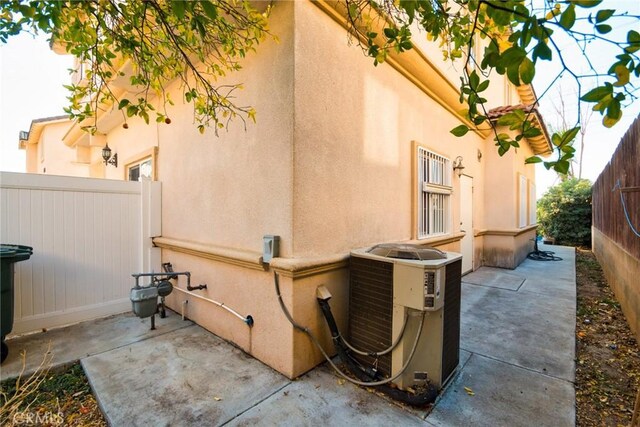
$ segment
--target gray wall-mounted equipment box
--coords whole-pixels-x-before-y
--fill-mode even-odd
[[[269,263],[273,257],[279,257],[279,246],[280,236],[274,235],[265,235],[263,238],[263,263]]]
[[[157,312],[158,298],[158,288],[154,286],[144,287],[132,288],[130,294],[130,299],[132,303],[132,310],[137,317],[144,318],[152,316]]]

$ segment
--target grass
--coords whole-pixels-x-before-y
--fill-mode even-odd
[[[4,381],[0,385],[0,426],[29,425],[106,426],[106,422],[91,391],[88,381],[80,364],[76,363],[55,372],[50,372],[51,353],[47,351],[39,368],[28,378],[24,379],[24,354],[23,358],[23,373],[17,378]]]

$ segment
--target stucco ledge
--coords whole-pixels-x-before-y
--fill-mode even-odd
[[[433,246],[435,247],[459,241],[466,235],[466,232],[460,231],[457,232],[441,236],[432,237],[420,239],[413,239],[402,243],[423,245],[426,246]]]
[[[265,270],[265,266],[262,259],[262,254],[253,251],[231,248],[208,244],[201,243],[166,237],[155,237],[153,240],[154,245],[160,248],[192,255],[198,257],[226,263],[256,270]]]
[[[350,254],[338,254],[322,257],[296,258],[273,258],[268,265],[279,274],[285,277],[289,277],[296,279],[323,273],[348,267]]]
[[[475,237],[483,236],[487,235],[490,236],[510,236],[515,237],[535,229],[539,226],[537,224],[533,224],[522,228],[516,229],[490,229],[476,230],[474,234]]]

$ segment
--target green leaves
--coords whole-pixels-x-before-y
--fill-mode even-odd
[[[469,130],[468,126],[464,125],[459,125],[450,131],[453,135],[457,137],[461,137],[467,134]]]
[[[479,76],[478,75],[475,70],[469,75],[469,85],[472,91],[477,92],[478,87],[480,80]]]
[[[611,17],[615,13],[615,9],[602,9],[597,12],[596,15],[595,20],[596,18],[596,23],[601,23],[605,21]]]
[[[81,127],[94,130],[98,112],[117,106],[124,118],[138,116],[146,122],[152,121],[170,123],[165,107],[174,104],[165,89],[171,81],[185,81],[183,95],[185,100],[193,105],[195,123],[204,127],[224,128],[234,118],[239,117],[242,121],[255,120],[255,111],[251,107],[236,106],[234,92],[242,87],[227,78],[224,85],[217,86],[217,79],[241,68],[240,59],[252,51],[268,34],[267,18],[270,8],[259,12],[247,1],[226,0],[147,2],[124,0],[115,2],[40,2],[33,13],[23,8],[23,12],[32,15],[31,22],[22,18],[18,21],[0,19],[0,40],[7,31],[13,32],[34,27],[49,29],[55,24],[55,41],[67,47],[67,51],[83,62],[83,67],[77,75],[80,80],[78,84],[70,85],[69,105],[66,110],[72,118],[82,121],[94,118],[94,124],[84,122]],[[116,78],[128,82],[141,97],[116,99],[111,86]],[[0,2],[0,16],[7,17],[11,10],[20,11],[19,6],[32,6],[35,2]],[[121,65],[128,60],[133,65],[124,72]]]
[[[556,147],[560,149],[565,146],[571,143],[575,138],[580,131],[580,127],[578,126],[568,130],[555,133],[552,136],[552,142]]]
[[[398,30],[395,28],[384,28],[383,32],[384,32],[385,37],[386,37],[389,39],[395,39],[398,35]]]
[[[640,50],[640,33],[634,30],[630,30],[627,34],[627,43],[630,45],[625,48],[625,52],[629,53],[633,53],[639,50]]]
[[[217,9],[215,5],[209,1],[205,0],[199,2],[204,11],[207,17],[211,19],[211,20],[215,20],[218,16],[218,14]]]
[[[505,114],[500,117],[497,122],[498,126],[509,126],[510,130],[515,130],[522,126],[525,119],[525,113],[521,110],[516,110]]]
[[[187,3],[186,1],[182,0],[172,0],[171,3],[171,9],[173,13],[177,18],[181,20],[184,18],[185,12],[185,7]]]
[[[578,48],[586,55],[587,47],[592,40],[608,40],[612,49],[617,47],[623,50],[609,66],[610,79],[601,80],[599,86],[591,89],[581,97],[582,101],[592,103],[594,110],[602,113],[604,126],[610,126],[620,119],[625,101],[634,98],[640,75],[640,59],[636,54],[640,49],[640,34],[636,28],[627,32],[626,42],[619,42],[610,37],[617,18],[626,15],[611,8],[596,9],[592,12],[579,10],[593,8],[601,4],[601,0],[571,0],[545,3],[546,7],[538,9],[520,0],[483,1],[477,0],[454,1],[456,7],[449,8],[449,3],[423,0],[377,0],[374,4],[367,0],[346,0],[347,4],[364,5],[372,5],[375,10],[384,11],[387,29],[384,29],[384,38],[370,37],[371,33],[382,32],[370,23],[375,20],[363,14],[360,21],[353,24],[352,33],[367,36],[367,54],[375,58],[374,65],[384,61],[390,49],[400,50],[399,39],[403,31],[410,32],[412,22],[426,31],[428,40],[439,42],[445,60],[453,62],[460,58],[464,61],[460,87],[459,101],[467,104],[466,117],[474,126],[491,126],[496,133],[495,143],[501,156],[524,139],[537,138],[543,134],[522,111],[513,111],[494,121],[487,121],[487,100],[500,105],[495,93],[488,91],[492,72],[505,76],[511,84],[517,86],[531,84],[540,71],[538,62],[561,58],[562,73],[570,74],[577,82],[587,78],[564,49],[568,46],[567,39],[575,41]],[[577,128],[556,137],[555,145],[559,153],[558,160],[544,163],[547,167],[565,171],[575,150],[565,138],[571,140],[576,137]],[[451,131],[452,135],[461,136],[468,134],[469,126],[461,125]],[[508,135],[497,133],[496,126],[507,126],[512,132]],[[477,43],[482,45],[483,53],[478,52]],[[530,159],[530,164],[542,161]]]
[[[572,3],[566,8],[564,12],[562,12],[559,23],[561,27],[567,30],[571,29],[575,23],[576,17],[575,9],[576,5]]]
[[[600,86],[591,90],[584,95],[580,98],[582,101],[589,102],[596,102],[600,100],[607,95],[611,94],[613,90],[611,86]]]
[[[551,60],[552,58],[552,51],[544,41],[540,41],[536,46],[533,51],[533,61],[535,61],[539,58],[545,60]]]
[[[519,74],[523,84],[529,84],[532,82],[535,75],[535,67],[533,62],[529,58],[525,57],[520,64],[519,69]]]
[[[562,175],[567,175],[569,171],[570,167],[570,162],[566,160],[560,160],[552,164],[553,169],[557,172]]]
[[[249,0],[151,1],[38,2],[26,0],[0,2],[0,42],[22,31],[54,31],[56,40],[67,46],[68,52],[89,63],[82,78],[82,84],[72,85],[69,110],[77,118],[88,119],[97,111],[115,104],[123,114],[143,117],[155,114],[159,123],[168,115],[164,108],[168,103],[164,87],[171,81],[184,81],[183,99],[193,106],[195,121],[198,125],[223,127],[236,116],[248,121],[255,119],[255,110],[234,104],[240,85],[234,83],[229,74],[242,68],[241,59],[252,52],[269,33],[265,12],[255,10]],[[590,40],[610,38],[618,18],[626,13],[607,8],[584,11],[577,8],[592,8],[601,4],[599,0],[577,0],[553,2],[543,8],[531,8],[531,3],[518,0],[485,1],[469,0],[449,2],[425,0],[345,0],[348,29],[377,66],[390,57],[413,48],[412,33],[418,26],[430,40],[438,43],[447,61],[461,60],[465,63],[455,69],[463,70],[459,99],[468,105],[468,123],[472,126],[496,126],[495,122],[488,121],[483,103],[502,104],[495,96],[502,91],[487,91],[497,72],[514,85],[532,84],[541,60],[546,61],[559,56],[563,57],[565,72],[575,64],[558,49],[564,49],[565,43],[557,43],[558,36],[567,35],[581,42],[579,47],[588,45]],[[607,70],[610,76],[581,98],[603,115],[603,123],[610,127],[620,119],[624,105],[634,99],[640,73],[640,32],[633,26],[622,43],[612,40],[611,47],[621,49]],[[498,151],[503,154],[526,138],[538,137],[540,133],[524,116],[514,112],[499,119],[498,124],[513,129],[512,136],[496,136]],[[145,102],[133,99],[116,99],[101,82],[108,84],[118,77],[129,81],[143,97]],[[134,71],[121,76],[123,60],[132,61]],[[451,131],[455,136],[464,136],[470,128],[462,124]],[[572,154],[566,143],[561,150],[563,155]],[[216,80],[224,77],[225,85],[217,85]],[[572,73],[579,81],[581,72]]]
[[[590,8],[594,7],[598,5],[603,1],[601,0],[573,0],[573,3],[578,6],[584,8]]]
[[[538,220],[541,232],[545,235],[556,238],[556,244],[575,246],[589,245],[591,241],[592,206],[592,187],[590,182],[584,179],[580,180],[570,177],[563,176],[561,183],[550,188],[538,201],[537,206]]]
[[[613,126],[622,118],[621,102],[627,98],[623,93],[614,93],[613,89],[615,84],[617,86],[622,86],[624,81],[628,79],[627,70],[623,71],[617,65],[616,72],[619,80],[614,84],[606,83],[602,86],[596,87],[580,98],[582,100],[588,102],[596,103],[592,110],[600,112],[603,116],[603,125],[608,128]]]
[[[127,106],[131,102],[127,99],[125,98],[121,100],[118,105],[118,109],[121,110]]]
[[[533,156],[526,159],[525,160],[525,164],[535,164],[543,162],[543,161],[540,157],[536,156]]]
[[[497,71],[500,72],[500,69],[505,68],[508,79],[515,85],[520,85],[522,80],[530,83],[536,70],[532,70],[534,64],[526,57],[526,51],[522,48],[517,46],[513,46],[500,55],[497,64]]]
[[[549,161],[544,161],[538,157],[531,157],[525,160],[526,164],[535,163],[543,163],[544,167],[548,170],[552,169],[561,175],[567,175],[570,169],[572,159],[576,150],[572,145],[580,130],[579,126],[567,130],[554,133],[551,138],[557,154],[557,160]]]
[[[614,72],[617,78],[617,80],[613,85],[613,86],[620,87],[626,85],[630,80],[630,74],[629,69],[625,66],[621,64],[620,64],[616,66],[615,65]]]

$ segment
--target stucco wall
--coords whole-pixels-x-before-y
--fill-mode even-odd
[[[27,144],[25,148],[26,152],[26,167],[25,169],[26,173],[39,173],[38,171],[37,144]]]
[[[460,154],[464,159],[464,173],[474,178],[474,228],[484,228],[483,194],[485,157],[478,161],[478,149],[485,155],[496,150],[472,131],[463,138],[456,138],[448,132],[459,124],[458,120],[386,63],[373,68],[372,59],[364,57],[358,47],[349,45],[343,28],[309,2],[298,2],[296,9],[296,28],[294,190],[294,255],[301,256],[346,252],[351,249],[385,241],[412,239],[413,193],[412,176],[413,140],[453,160]],[[454,175],[452,200],[453,216],[453,232],[459,231],[459,179]]]
[[[137,117],[127,118],[128,129],[124,129],[122,126],[117,126],[112,129],[101,144],[108,143],[114,153],[118,153],[118,167],[116,168],[110,165],[104,169],[104,177],[110,179],[127,179],[126,172],[126,165],[138,159],[140,154],[159,144],[159,128],[163,127],[172,126],[164,123],[159,124],[152,121],[147,125],[142,118]],[[93,160],[100,163],[100,157]],[[158,171],[158,178],[160,178],[160,171]]]
[[[211,128],[202,136],[193,123],[192,105],[177,105],[168,111],[172,124],[158,126],[158,178],[163,184],[162,234],[166,237],[261,253],[263,235],[270,234],[280,235],[280,256],[292,257],[292,161],[294,118],[293,2],[281,2],[274,9],[269,25],[280,41],[267,40],[260,46],[258,54],[248,56],[243,62],[243,71],[230,74],[229,81],[243,83],[245,89],[238,93],[238,105],[252,105],[257,111],[257,124],[248,123],[245,131],[241,122],[236,120],[216,137]],[[218,335],[235,343],[251,354],[289,377],[295,377],[320,362],[316,353],[310,351],[308,338],[292,328],[280,309],[274,288],[272,270],[255,270],[163,249],[163,262],[172,262],[175,269],[192,271],[196,280],[208,284],[208,290],[194,292],[221,302],[243,314],[252,314],[256,324],[251,328],[214,305],[178,292],[169,302],[172,309],[181,310],[183,300],[188,299],[189,317]],[[281,277],[280,283],[284,302],[300,322],[307,322],[309,316],[316,316],[316,311],[298,309],[302,304],[315,304],[303,285],[298,286],[291,277]],[[180,99],[178,86],[172,89],[173,99]]]
[[[242,62],[245,70],[229,75],[229,82],[243,82],[245,89],[238,93],[237,104],[255,106],[258,124],[248,123],[246,131],[238,119],[216,137],[211,129],[201,136],[193,123],[192,105],[179,103],[167,111],[173,123],[144,125],[139,119],[129,119],[129,129],[113,128],[104,139],[119,156],[119,168],[95,166],[95,172],[114,179],[124,179],[124,164],[149,147],[158,146],[157,179],[162,181],[162,237],[208,245],[214,252],[225,246],[253,256],[262,252],[262,235],[280,235],[280,257],[295,261],[310,261],[299,273],[280,266],[283,299],[297,322],[310,327],[328,349],[333,348],[314,296],[317,286],[324,283],[333,294],[332,305],[339,324],[346,325],[348,301],[348,270],[338,262],[326,269],[326,257],[346,255],[351,249],[381,242],[413,239],[414,187],[413,172],[415,142],[453,160],[462,155],[466,174],[473,178],[473,230],[515,228],[517,178],[526,150],[499,159],[492,141],[470,131],[463,139],[452,136],[449,131],[461,122],[387,63],[377,67],[354,46],[349,46],[346,31],[310,1],[282,2],[277,3],[269,23],[279,42],[268,40]],[[306,336],[292,329],[281,312],[273,286],[273,266],[244,266],[163,248],[162,261],[172,263],[175,270],[192,271],[194,284],[206,283],[209,289],[195,293],[222,302],[243,314],[252,314],[256,323],[252,329],[215,305],[176,290],[168,300],[169,306],[180,313],[185,299],[187,316],[288,376],[295,377],[323,360]],[[460,179],[452,176],[452,233],[460,232]],[[481,234],[475,240],[477,254],[489,238]],[[183,98],[179,86],[169,87],[174,101]],[[460,244],[452,238],[442,249],[459,250]],[[509,248],[516,247],[512,236]],[[533,175],[532,165],[525,172]]]
[[[217,138],[211,128],[202,136],[193,124],[192,105],[177,105],[168,112],[175,125],[159,126],[160,153],[158,161],[160,173],[158,178],[163,181],[163,235],[231,247],[261,251],[263,234],[281,235],[281,254],[288,257],[291,253],[291,152],[293,133],[293,41],[293,3],[284,2],[277,5],[270,20],[272,30],[280,39],[279,44],[270,39],[259,46],[259,54],[251,55],[243,63],[243,70],[230,76],[230,82],[243,82],[245,89],[238,92],[238,105],[253,105],[258,112],[257,124],[249,123],[246,130],[238,119],[233,122],[228,131],[223,129]]]
[[[251,315],[255,321],[254,326],[250,328],[239,319],[223,309],[212,304],[180,291],[174,291],[167,300],[169,307],[179,313],[184,310],[185,315],[207,329],[232,342],[250,354],[289,376],[294,376],[292,365],[294,332],[278,308],[272,276],[264,272],[244,269],[231,265],[199,258],[171,251],[163,250],[163,262],[171,262],[175,270],[192,272],[192,285],[207,284],[207,290],[193,292],[196,294],[223,303],[243,315]],[[290,279],[282,278],[280,283],[285,304],[292,308],[292,288]],[[179,285],[182,289],[186,288],[186,282],[181,277]],[[189,301],[183,308],[183,301]]]
[[[635,334],[637,339],[640,339],[640,312],[637,307],[640,307],[640,288],[638,278],[640,275],[640,260],[632,256],[626,251],[596,228],[592,226],[592,244],[593,250],[602,268],[608,284],[613,290],[631,329]]]
[[[35,146],[35,165],[36,169],[34,172],[43,174],[88,177],[88,165],[76,162],[76,151],[62,143],[62,138],[72,124],[69,120],[62,122],[49,124],[43,129],[38,142]]]

